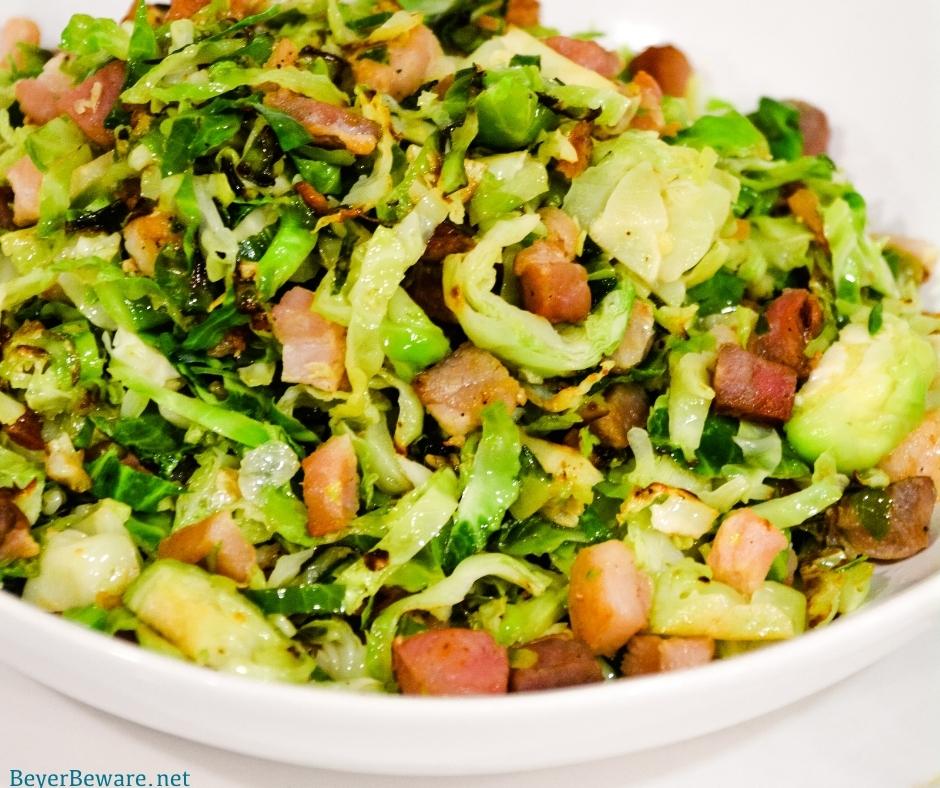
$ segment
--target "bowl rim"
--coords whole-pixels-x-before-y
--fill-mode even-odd
[[[33,606],[8,591],[0,591],[0,620],[12,621],[21,637],[25,631],[63,646],[136,669],[150,671],[152,678],[171,682],[179,689],[241,697],[252,703],[277,704],[279,712],[321,713],[326,709],[349,716],[364,714],[386,718],[405,716],[418,710],[424,719],[443,720],[459,715],[464,722],[491,715],[494,710],[519,718],[543,711],[573,710],[588,704],[594,712],[600,707],[622,706],[630,701],[670,695],[679,688],[690,689],[689,676],[695,675],[699,689],[736,684],[746,675],[772,675],[791,661],[824,658],[840,640],[842,650],[854,643],[861,646],[880,631],[889,633],[904,622],[928,626],[928,610],[940,607],[940,569],[934,568],[927,576],[898,591],[891,592],[827,626],[730,659],[713,661],[692,671],[675,671],[617,681],[535,692],[453,697],[420,697],[307,684],[280,683],[218,671],[163,655],[94,631]],[[0,651],[0,659],[29,676],[33,674],[16,666],[5,649]],[[904,626],[905,632],[912,637],[920,630]]]

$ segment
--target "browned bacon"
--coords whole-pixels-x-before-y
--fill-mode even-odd
[[[823,312],[818,300],[806,289],[792,289],[785,291],[768,305],[764,315],[768,328],[765,333],[752,335],[750,346],[751,351],[768,360],[790,367],[802,377],[809,373],[809,359],[804,355],[807,344],[820,333],[823,325]]]
[[[653,635],[636,635],[627,643],[627,651],[622,661],[621,672],[626,676],[635,676],[687,668],[709,663],[714,658],[715,646],[713,639],[706,637],[671,637],[667,638]]]
[[[793,369],[773,361],[768,360],[732,344],[724,344],[719,351],[713,379],[716,409],[719,413],[756,421],[786,421],[792,412],[798,376]]]
[[[381,136],[381,129],[377,124],[347,109],[305,97],[287,90],[281,89],[267,94],[264,99],[264,103],[272,108],[288,114],[300,123],[320,145],[345,148],[356,155],[368,155],[374,150]]]
[[[509,664],[506,652],[487,632],[458,628],[447,628],[427,631],[407,638],[397,638],[393,645],[393,667],[396,680],[403,694],[439,696],[458,695],[499,694],[507,692],[509,677]]]
[[[586,644],[575,638],[562,635],[552,635],[525,644],[515,651],[509,685],[511,691],[517,692],[559,688],[603,681],[603,675],[599,664]]]

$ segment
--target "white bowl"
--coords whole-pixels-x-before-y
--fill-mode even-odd
[[[824,629],[752,654],[689,671],[552,692],[490,698],[438,699],[367,695],[318,688],[265,684],[197,668],[102,636],[32,608],[12,596],[0,593],[0,659],[35,679],[81,701],[142,724],[211,745],[279,761],[351,771],[396,774],[468,774],[540,768],[612,756],[681,740],[749,719],[805,697],[874,662],[927,628],[940,610],[940,542],[935,541],[927,552],[877,572],[874,599],[859,612]],[[719,94],[748,106],[761,94],[810,99],[826,109],[835,128],[834,154],[869,200],[875,227],[940,241],[935,219],[940,215],[940,154],[934,142],[940,135],[940,99],[927,87],[939,83],[940,59],[932,39],[940,27],[940,6],[928,0],[906,0],[887,10],[877,0],[857,0],[852,5],[816,0],[793,0],[786,4],[757,4],[739,0],[661,0],[627,9],[617,0],[587,0],[579,4],[547,1],[547,19],[568,32],[592,27],[636,48],[669,39],[682,46],[701,67],[705,82]],[[4,0],[1,15],[31,15],[43,24],[49,40],[75,11],[123,14],[129,0]]]

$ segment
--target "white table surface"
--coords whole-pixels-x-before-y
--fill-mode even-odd
[[[457,788],[527,788],[633,786],[664,788],[759,788],[850,788],[923,788],[940,785],[940,625],[880,663],[807,700],[770,715],[721,732],[673,746],[586,765],[488,778],[383,778],[291,767],[228,753],[143,728],[74,702],[0,665],[0,786],[10,785],[10,769],[38,772],[53,772],[74,769],[103,772],[189,772],[191,788],[291,788],[303,786],[322,788],[421,788],[426,785],[445,785]]]

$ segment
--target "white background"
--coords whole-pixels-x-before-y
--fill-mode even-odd
[[[789,0],[786,4],[740,0],[658,0],[644,3],[622,0],[547,0],[548,20],[567,30],[593,28],[637,48],[670,39],[686,49],[707,80],[724,97],[751,103],[759,93],[810,99],[826,109],[835,128],[833,150],[871,205],[874,227],[940,240],[940,3],[933,0]],[[437,780],[452,786],[716,786],[850,786],[854,788],[940,785],[940,626],[882,663],[804,702],[733,729],[679,745],[600,763],[508,777]],[[8,768],[51,771],[74,768],[108,771],[190,771],[193,788],[276,786],[422,786],[430,780],[360,777],[274,765],[185,742],[115,719],[57,695],[0,667],[0,786],[8,784]],[[103,14],[124,12],[129,0],[0,0],[0,16],[32,13],[43,16],[69,9]],[[912,190],[928,198],[904,199]],[[15,632],[2,632],[0,642],[13,637]],[[616,13],[601,14],[601,8],[618,8]],[[924,178],[936,185],[925,191]]]

